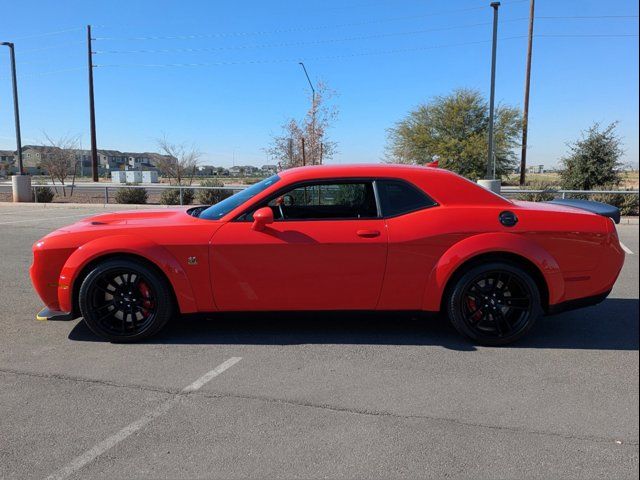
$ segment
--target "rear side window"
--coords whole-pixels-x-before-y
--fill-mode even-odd
[[[377,180],[376,184],[380,200],[383,217],[400,215],[414,211],[434,206],[438,204],[427,195],[416,187],[409,184],[403,181],[395,180]]]

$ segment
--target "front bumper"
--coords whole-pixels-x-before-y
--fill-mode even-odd
[[[66,321],[71,320],[75,317],[71,313],[63,312],[50,309],[48,307],[44,307],[36,316],[37,321],[49,321],[47,320],[56,321]]]

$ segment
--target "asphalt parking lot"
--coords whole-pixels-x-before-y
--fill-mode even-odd
[[[0,478],[200,478],[413,478],[417,477],[530,478],[638,478],[638,277],[638,225],[619,225],[620,238],[631,252],[610,298],[598,306],[542,319],[530,336],[515,346],[499,348],[474,347],[465,341],[443,320],[409,318],[398,315],[309,315],[301,318],[269,315],[226,316],[216,319],[175,321],[161,335],[144,344],[118,345],[100,341],[80,322],[36,322],[33,317],[42,306],[28,279],[32,243],[52,230],[103,208],[28,208],[0,204]]]

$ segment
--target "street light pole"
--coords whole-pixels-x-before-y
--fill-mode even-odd
[[[23,156],[22,152],[19,108],[17,84],[17,79],[15,57],[15,50],[13,42],[2,42],[0,44],[8,47],[10,51],[11,68],[14,110],[15,129],[18,160],[18,165],[19,175],[24,175]]]
[[[492,165],[494,154],[494,147],[493,143],[494,139],[494,113],[495,91],[495,81],[496,59],[497,39],[498,17],[498,9],[500,5],[500,2],[493,2],[489,5],[493,8],[493,32],[492,51],[491,78],[489,116],[488,147],[488,155],[486,173],[486,179],[495,179],[495,168],[492,173]]]
[[[299,65],[301,65],[304,71],[304,72],[309,84],[312,91],[312,99],[314,106],[315,104],[315,90],[313,85],[308,74],[305,66],[303,62],[299,62]]]

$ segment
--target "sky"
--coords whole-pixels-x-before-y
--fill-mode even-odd
[[[310,88],[298,62],[303,61],[314,84],[322,81],[337,93],[333,100],[340,113],[329,135],[338,145],[338,152],[330,163],[377,162],[383,160],[388,128],[421,103],[459,88],[475,88],[489,97],[492,11],[488,0],[435,1],[431,0],[218,1],[210,0],[19,1],[4,4],[0,41],[14,41],[16,48],[23,144],[43,143],[46,134],[50,136],[79,135],[83,149],[90,146],[88,101],[86,25],[92,24],[98,148],[126,151],[157,151],[158,137],[195,147],[204,154],[200,163],[226,166],[272,164],[264,150],[289,118],[302,118],[310,105]],[[528,164],[553,167],[567,151],[567,144],[596,121],[603,125],[616,121],[625,148],[624,162],[638,168],[638,1],[537,0],[531,83]],[[504,0],[499,10],[496,101],[522,108],[526,57],[529,0]],[[0,149],[15,149],[8,48],[0,47]]]

